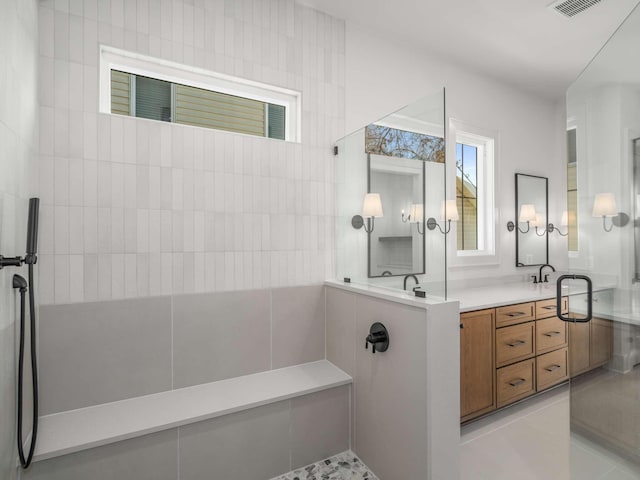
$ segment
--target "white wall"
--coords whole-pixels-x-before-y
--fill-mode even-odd
[[[126,0],[81,0],[69,2],[49,0],[40,2],[41,72],[40,194],[42,198],[41,233],[41,299],[43,304],[77,302],[207,291],[234,290],[314,283],[333,275],[333,174],[330,144],[344,133],[344,23],[289,0],[252,1]],[[191,127],[98,113],[98,44],[103,44],[219,72],[302,91],[302,144],[297,144]]]
[[[0,130],[0,254],[7,256],[25,255],[27,200],[31,193],[30,175],[37,148],[37,4],[35,0],[0,1]],[[15,478],[15,462],[17,457],[15,436],[16,356],[16,295],[12,285],[12,277],[18,270],[14,268],[6,268],[0,271],[0,479],[11,480]],[[26,428],[30,428],[30,403],[25,406]],[[30,389],[26,386],[26,401],[30,402]],[[26,376],[26,384],[30,385],[30,379]]]
[[[549,214],[551,222],[558,224],[566,203],[566,163],[564,132],[564,102],[559,103],[533,95],[519,88],[453,65],[435,55],[429,54],[385,37],[384,32],[371,32],[360,26],[348,22],[346,34],[346,130],[350,132],[386,115],[442,87],[446,87],[446,116],[477,127],[498,132],[497,145],[498,156],[496,205],[497,209],[499,264],[484,267],[454,268],[449,273],[449,280],[504,275],[532,273],[536,268],[515,268],[515,235],[506,230],[506,222],[515,218],[515,173],[525,173],[549,177]],[[567,268],[566,238],[553,235],[550,239],[550,263],[557,267]]]

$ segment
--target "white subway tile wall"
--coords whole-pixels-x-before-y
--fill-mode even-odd
[[[42,305],[195,292],[249,289],[316,283],[330,277],[334,269],[334,174],[331,144],[344,133],[344,22],[289,0],[161,0],[105,0],[41,1],[39,5],[40,63],[40,128],[39,189],[42,201],[40,251],[40,301]],[[98,113],[98,44],[104,44],[201,68],[302,91],[302,143],[293,143],[107,114]]]
[[[38,21],[36,0],[24,0],[19,2],[9,1],[0,1],[0,116],[0,254],[7,256],[24,255],[26,234],[27,200],[34,190],[36,182],[31,182],[34,164],[37,156],[38,134],[37,74],[38,60],[38,44],[37,39]],[[0,479],[11,480],[16,478],[15,418],[16,404],[16,307],[19,308],[16,293],[12,286],[13,275],[18,272],[26,277],[26,272],[11,268],[0,270],[0,423],[3,427],[0,431]],[[31,395],[27,387],[25,409],[30,412]],[[30,420],[26,421],[25,432],[31,430]],[[51,143],[45,136],[44,141]]]

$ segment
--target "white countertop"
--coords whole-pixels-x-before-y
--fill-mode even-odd
[[[460,301],[460,311],[464,312],[485,309],[505,305],[555,298],[556,294],[556,282],[551,282],[542,284],[524,283],[505,284],[485,286],[475,288],[449,291],[448,298]],[[563,294],[569,290],[568,287],[563,287]]]
[[[500,306],[556,298],[556,281],[541,284],[525,283],[517,283],[501,284],[454,290],[449,290],[448,296],[450,300],[458,300],[460,304],[460,311],[464,312],[478,310]],[[568,280],[563,283],[562,290],[562,295],[580,295],[586,293],[586,282],[578,280],[574,281]],[[612,284],[593,284],[593,292],[612,289]]]
[[[355,283],[349,283],[333,280],[326,280],[325,285],[336,288],[395,302],[423,309],[427,309],[429,305],[440,304],[446,302],[458,301],[455,299],[444,300],[444,298],[432,295],[428,295],[424,298],[416,297],[414,293],[401,290],[395,288],[391,288],[380,286]]]

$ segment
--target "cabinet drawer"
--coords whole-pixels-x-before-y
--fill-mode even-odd
[[[496,308],[496,327],[500,327],[517,324],[529,321],[534,319],[535,311],[535,303],[533,302],[527,303],[519,304]]]
[[[567,346],[567,323],[555,317],[545,319],[536,321],[536,351],[538,354],[548,352],[563,347]]]
[[[525,397],[531,394],[535,391],[534,380],[534,369],[535,359],[529,359],[497,370],[497,406],[500,407]]]
[[[536,357],[536,377],[537,391],[540,391],[565,380],[568,378],[568,350],[567,347]]]
[[[557,312],[556,305],[556,299],[550,299],[548,300],[539,301],[535,302],[536,318],[539,319],[551,317],[555,317]],[[561,303],[562,301],[562,312],[563,314],[568,312],[568,297],[563,297]]]
[[[535,354],[535,346],[534,342],[535,336],[535,322],[530,322],[526,323],[502,328],[496,331],[496,366],[499,367],[521,360],[531,357]]]

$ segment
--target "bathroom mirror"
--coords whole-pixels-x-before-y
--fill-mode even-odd
[[[548,234],[547,230],[548,216],[548,178],[538,176],[515,173],[516,201],[515,222],[517,226],[516,231],[516,267],[522,267],[548,264]]]
[[[376,219],[374,231],[369,235],[368,250],[368,277],[396,276],[411,274],[421,274],[425,272],[424,243],[424,184],[425,162],[419,159],[395,157],[368,153],[369,191],[380,194],[384,216]]]
[[[373,284],[395,289],[404,289],[403,275],[416,274],[420,284],[430,295],[446,297],[446,236],[425,229],[425,218],[438,217],[443,202],[446,197],[444,89],[438,89],[402,108],[364,126],[337,141],[334,149],[336,177],[336,279],[348,278],[351,283]],[[405,197],[391,203],[396,191],[390,188],[392,178],[402,177],[420,182],[420,187],[398,187]],[[380,191],[389,188],[389,195]]]

